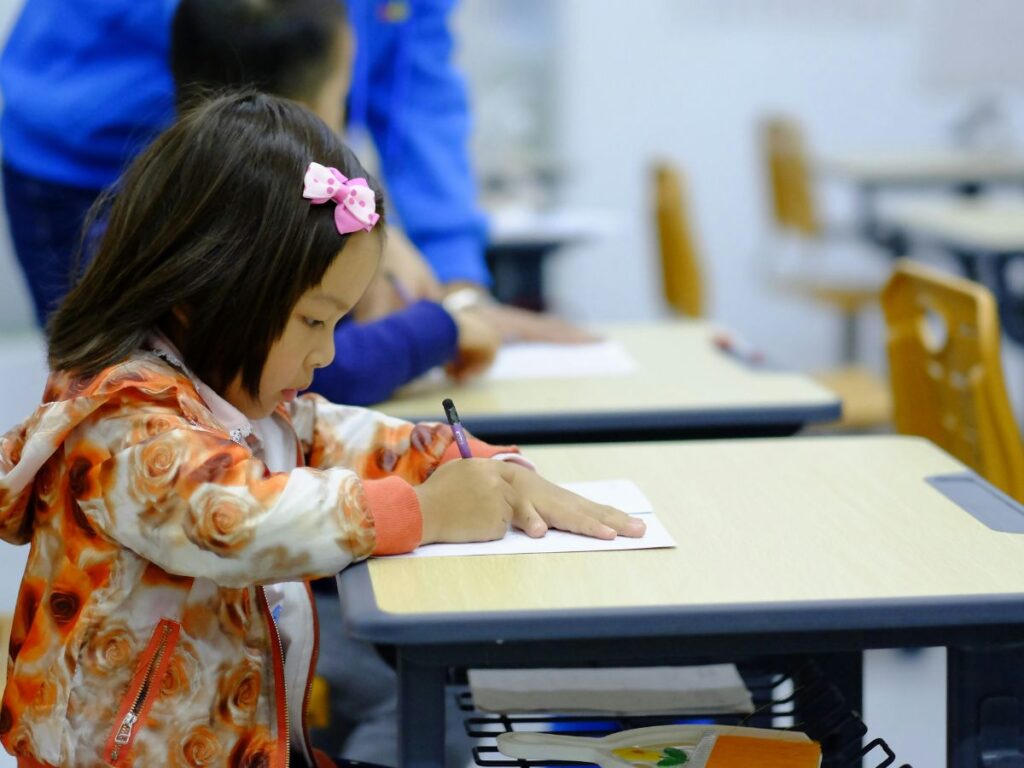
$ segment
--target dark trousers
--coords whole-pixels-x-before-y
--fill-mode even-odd
[[[2,169],[4,197],[14,249],[28,286],[39,326],[44,326],[47,316],[55,309],[70,287],[87,212],[99,195],[101,190],[77,188],[45,181],[23,173],[4,164]]]

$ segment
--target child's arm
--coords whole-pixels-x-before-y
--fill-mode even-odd
[[[362,481],[353,471],[337,468],[324,471],[303,468],[287,473],[272,473],[245,448],[215,432],[193,426],[176,413],[159,413],[131,420],[99,419],[82,424],[68,443],[67,463],[72,491],[90,525],[102,534],[173,574],[207,578],[228,587],[320,577],[336,573],[358,558],[413,549],[422,539],[422,520],[413,488],[398,480]],[[149,424],[158,424],[158,433],[147,436]]]
[[[309,466],[324,468],[342,466],[353,470],[364,478],[399,477],[414,485],[424,482],[440,464],[460,456],[448,424],[433,422],[415,424],[368,409],[333,404],[316,395],[305,395],[291,405],[291,415]],[[471,437],[470,441],[473,457],[486,458],[519,453],[516,447],[493,446]]]
[[[459,330],[453,318],[437,303],[420,301],[384,318],[363,324],[347,320],[339,324],[334,334],[336,353],[330,365],[316,372],[311,390],[333,401],[357,405],[365,405],[386,400],[396,389],[432,368],[450,362],[458,352]]]
[[[642,536],[646,526],[620,511],[585,499],[549,482],[525,467],[516,447],[493,446],[469,437],[473,460],[461,460],[449,425],[436,423],[413,424],[366,409],[334,405],[317,396],[304,396],[291,405],[294,425],[313,466],[344,465],[355,469],[364,478],[387,477],[385,481],[412,490],[422,511],[422,543],[479,541],[503,537],[510,524],[533,536],[543,536],[549,527],[601,538],[613,538],[617,535]],[[504,458],[508,461],[479,461],[490,458]]]

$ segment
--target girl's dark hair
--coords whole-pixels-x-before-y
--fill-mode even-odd
[[[144,342],[149,331],[162,328],[178,345],[188,367],[219,393],[240,373],[243,387],[255,397],[270,345],[279,338],[301,294],[318,284],[349,238],[338,233],[334,221],[334,204],[314,205],[302,197],[304,174],[311,160],[335,168],[348,177],[368,177],[358,160],[329,127],[309,111],[288,100],[250,91],[219,96],[184,114],[129,166],[114,194],[94,205],[91,221],[106,216],[106,228],[91,264],[48,322],[50,368],[89,376],[128,357]],[[382,216],[373,232],[383,233],[383,202],[377,190],[377,210]]]
[[[207,95],[210,89],[253,87],[259,90],[302,101],[313,98],[335,63],[332,55],[339,29],[346,23],[345,7],[340,0],[180,0],[172,25],[170,62],[176,84],[179,108],[184,108]]]

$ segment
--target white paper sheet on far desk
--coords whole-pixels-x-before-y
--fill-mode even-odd
[[[566,488],[594,501],[612,505],[643,520],[648,528],[641,539],[619,536],[612,540],[602,540],[550,529],[542,538],[534,539],[517,530],[511,530],[502,540],[467,544],[433,544],[422,546],[410,553],[392,556],[397,558],[549,553],[648,549],[676,547],[675,542],[653,512],[652,506],[639,488],[629,479],[561,484]]]
[[[636,371],[636,362],[620,342],[611,340],[585,344],[520,343],[503,346],[484,378],[491,381],[545,378],[587,378],[628,375]]]

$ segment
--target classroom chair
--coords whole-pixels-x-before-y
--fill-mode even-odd
[[[1024,445],[1013,414],[1002,373],[999,320],[996,303],[990,291],[983,285],[902,259],[882,293],[882,306],[886,317],[895,427],[899,432],[925,437],[955,456],[1019,502],[1024,502]]]
[[[695,318],[704,317],[706,311],[705,290],[705,279],[701,267],[687,205],[682,174],[668,162],[655,163],[653,172],[655,220],[660,253],[664,296],[670,307],[681,316]]]
[[[772,116],[761,123],[761,149],[765,167],[773,223],[778,240],[787,256],[786,262],[769,270],[769,280],[781,290],[810,298],[836,310],[841,317],[840,360],[845,365],[853,365],[857,358],[859,343],[858,322],[861,312],[875,304],[887,274],[887,268],[873,248],[850,242],[843,245],[852,246],[855,253],[836,252],[836,237],[823,224],[818,212],[813,192],[809,157],[799,126],[789,118]]]
[[[705,283],[699,250],[688,211],[685,179],[681,171],[670,162],[658,160],[653,167],[653,202],[656,229],[663,279],[663,290],[666,301],[675,312],[684,317],[700,318],[706,315]],[[865,429],[889,424],[890,400],[887,383],[865,369],[851,366],[817,373],[814,378],[839,396],[843,404],[843,417],[835,426],[852,429]]]
[[[318,675],[312,680],[306,711],[308,727],[312,729],[322,729],[330,727],[331,722],[330,701],[330,687],[326,679]]]

